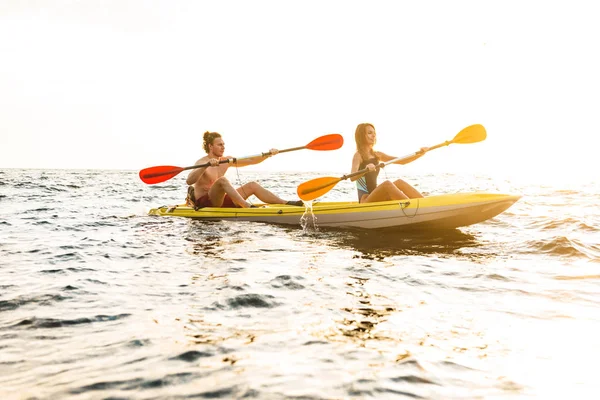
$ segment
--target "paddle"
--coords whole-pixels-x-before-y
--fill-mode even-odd
[[[343,180],[356,176],[361,175],[368,172],[368,168],[366,168],[339,178],[335,177],[327,177],[317,178],[300,184],[297,188],[297,193],[300,198],[305,201],[313,200],[325,194],[333,188],[338,183]],[[452,140],[444,142],[429,148],[428,151],[432,150],[455,143],[458,144],[466,144],[479,142],[485,140],[486,136],[486,130],[481,124],[476,124],[467,127],[460,131]],[[393,159],[384,163],[380,163],[376,168],[382,168],[391,163],[409,159],[416,156],[421,155],[420,151],[406,156]]]
[[[154,184],[166,181],[174,177],[184,170],[206,167],[211,163],[204,163],[204,164],[189,166],[184,168],[175,166],[158,166],[142,169],[139,173],[140,179],[147,184]],[[320,137],[312,141],[305,146],[297,147],[281,150],[277,153],[284,153],[304,149],[323,151],[334,150],[341,148],[343,144],[343,137],[339,134],[329,134]],[[240,158],[235,158],[220,160],[218,164],[227,163],[234,163],[239,160],[247,159],[255,157],[271,155],[269,152],[259,154]]]

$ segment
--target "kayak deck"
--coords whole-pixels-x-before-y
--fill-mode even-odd
[[[208,207],[197,210],[183,205],[156,208],[149,210],[149,215],[191,218],[210,221],[221,220],[249,221],[293,225],[301,225],[301,218],[306,214],[306,218],[314,217],[316,226],[321,227],[347,227],[373,229],[405,227],[436,229],[450,229],[482,222],[494,217],[507,209],[520,199],[520,195],[474,192],[439,195],[422,198],[371,203],[345,202],[315,202],[312,207],[312,215],[307,212],[308,207],[273,204],[260,204],[258,208],[220,208]]]

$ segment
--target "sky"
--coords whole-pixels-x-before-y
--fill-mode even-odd
[[[489,137],[481,143],[443,147],[406,166],[391,166],[410,172],[483,172],[509,177],[521,175],[587,179],[598,176],[597,150],[594,145],[599,134],[600,86],[600,26],[593,1],[266,1],[135,1],[131,0],[79,1],[37,1],[1,0],[0,13],[0,168],[139,169],[157,165],[189,166],[203,156],[202,133],[207,130],[220,132],[225,139],[227,156],[243,157],[267,151],[302,146],[327,133],[342,133],[346,142],[341,150],[325,152],[303,150],[279,155],[249,169],[276,171],[349,171],[355,147],[354,130],[362,121],[374,124],[379,135],[376,148],[397,157],[452,139],[464,126],[483,124]]]

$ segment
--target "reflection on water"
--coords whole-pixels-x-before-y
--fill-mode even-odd
[[[480,246],[478,239],[472,235],[458,230],[421,232],[409,231],[347,230],[343,231],[331,232],[334,242],[341,247],[355,250],[363,254],[359,257],[380,261],[390,256],[411,255],[450,254],[455,254],[465,248]]]
[[[184,239],[191,244],[189,252],[194,255],[201,255],[215,259],[223,259],[223,255],[224,247],[228,244],[224,239],[232,236],[234,233],[230,226],[220,221],[199,221],[189,220],[183,235]]]
[[[221,221],[190,221],[184,233],[184,238],[192,244],[192,254],[222,259],[222,252],[225,247],[236,242],[252,241],[251,231],[269,229],[275,230],[274,235],[293,239],[299,242],[318,243],[336,249],[344,249],[358,251],[361,255],[357,257],[380,261],[393,256],[420,255],[464,255],[464,250],[470,248],[474,249],[486,245],[476,236],[457,229],[453,230],[428,231],[392,230],[369,230],[322,228],[316,230],[308,228],[301,229],[284,225],[274,225],[259,223],[247,223],[244,229],[240,231]],[[469,252],[469,258],[477,257],[476,252]]]
[[[376,293],[370,294],[365,284],[370,279],[352,276],[348,276],[347,287],[346,293],[354,298],[357,303],[355,306],[341,308],[349,315],[340,322],[340,331],[342,335],[357,342],[364,347],[367,340],[395,340],[376,329],[379,324],[386,321],[388,316],[396,311],[396,307],[390,305],[379,305],[372,301],[372,296],[381,298],[384,297]]]

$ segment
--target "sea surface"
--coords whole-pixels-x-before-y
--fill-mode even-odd
[[[516,181],[480,175],[427,174],[403,177],[427,194],[480,191],[522,194],[523,198],[502,214],[486,222],[452,231],[419,233],[318,229],[245,222],[207,222],[147,216],[149,208],[182,203],[186,193],[184,173],[160,185],[144,185],[135,171],[0,169],[0,399],[405,399],[597,399],[600,395],[598,364],[600,357],[600,181],[565,184]],[[285,198],[294,199],[297,184],[327,174],[246,172],[242,169],[229,176],[235,185],[255,180]],[[356,196],[351,184],[344,180],[321,200],[354,200]]]

